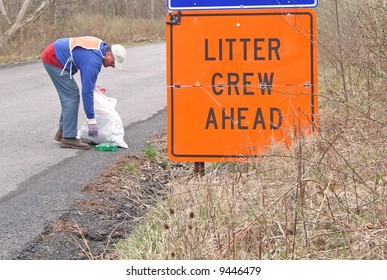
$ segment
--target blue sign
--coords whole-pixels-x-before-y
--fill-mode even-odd
[[[168,0],[168,10],[199,10],[222,9],[247,9],[280,8],[289,8],[293,7],[304,8],[313,8],[317,7],[318,0]]]

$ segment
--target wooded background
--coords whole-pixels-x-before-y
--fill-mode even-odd
[[[167,10],[166,5],[166,1],[158,0],[87,0],[51,0],[47,1],[37,0],[28,1],[24,0],[2,0],[6,11],[11,22],[16,18],[22,7],[26,2],[30,2],[30,6],[28,8],[28,12],[36,11],[45,1],[48,5],[47,9],[44,11],[44,15],[54,23],[72,16],[74,13],[97,14],[102,14],[108,16],[127,16],[133,18],[148,18],[150,19],[164,17]],[[3,27],[4,18],[0,17],[0,23]]]
[[[0,0],[0,55],[27,56],[39,53],[40,49],[49,42],[61,37],[85,35],[93,35],[102,38],[110,43],[110,41],[125,43],[136,41],[164,38],[162,27],[167,13],[166,1],[154,0],[112,0],[108,1],[100,0]],[[159,26],[154,27],[156,21]],[[29,44],[25,43],[28,38]]]

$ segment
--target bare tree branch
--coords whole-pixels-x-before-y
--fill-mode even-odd
[[[2,0],[0,0],[0,11],[1,13],[6,19],[10,26],[12,24],[9,18],[8,17],[4,4]]]
[[[32,13],[29,17],[24,20],[23,21],[21,25],[24,27],[30,24],[39,18],[43,11],[47,9],[49,5],[48,1],[44,1],[39,8]]]
[[[19,12],[15,21],[14,25],[17,29],[18,30],[22,27],[21,24],[21,23],[24,18],[31,1],[32,0],[25,0],[23,3],[21,8]]]
[[[36,20],[42,14],[44,10],[48,8],[49,4],[49,2],[47,1],[43,1],[38,9],[37,9],[26,18],[27,11],[30,4],[31,0],[25,0],[17,16],[15,23],[1,36],[0,37],[0,48],[2,48],[7,41],[13,36],[22,28],[30,24]]]

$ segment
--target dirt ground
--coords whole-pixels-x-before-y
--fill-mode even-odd
[[[114,244],[120,240],[124,239],[142,219],[148,208],[169,191],[167,185],[171,177],[171,171],[185,170],[189,167],[183,164],[176,164],[168,161],[164,152],[166,144],[164,136],[157,136],[155,140],[151,142],[151,146],[161,153],[153,159],[145,155],[121,157],[100,175],[97,181],[84,186],[83,190],[87,195],[88,199],[79,201],[74,205],[70,211],[61,216],[61,218],[49,225],[34,242],[19,255],[17,259],[38,260],[69,260],[92,259],[115,259]]]

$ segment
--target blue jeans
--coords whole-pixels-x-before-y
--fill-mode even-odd
[[[59,128],[63,130],[63,138],[73,138],[77,136],[78,115],[80,100],[79,88],[75,80],[70,78],[70,73],[65,70],[61,76],[62,69],[45,63],[43,64],[51,79],[59,95],[60,100],[62,109],[59,122]]]

